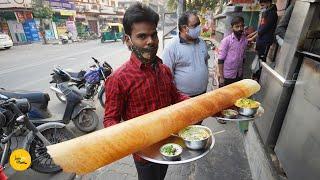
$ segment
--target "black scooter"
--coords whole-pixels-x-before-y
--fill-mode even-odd
[[[78,90],[71,87],[69,87],[67,83],[59,83],[58,88],[53,87],[49,87],[56,92],[56,90],[65,95],[67,104],[65,110],[62,120],[49,120],[51,114],[47,108],[48,102],[50,99],[49,95],[46,93],[31,91],[10,91],[2,89],[0,91],[0,97],[13,98],[19,99],[24,98],[28,99],[31,105],[31,110],[28,114],[30,121],[36,125],[43,124],[49,122],[58,122],[66,124],[69,124],[72,119],[76,127],[80,130],[84,132],[92,132],[98,127],[99,119],[95,111],[95,107],[92,106],[82,101],[83,97]]]

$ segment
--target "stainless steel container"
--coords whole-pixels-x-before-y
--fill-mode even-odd
[[[253,108],[243,108],[239,107],[239,114],[246,116],[254,116],[256,114],[259,107]]]
[[[186,146],[190,149],[195,150],[199,150],[205,148],[209,140],[212,135],[212,133],[210,129],[204,126],[198,125],[191,125],[192,127],[196,127],[205,129],[209,134],[209,136],[205,139],[201,140],[197,140],[193,141],[187,140],[183,138],[180,136],[180,132],[179,131],[179,136],[183,139]]]
[[[173,161],[180,160],[180,159],[183,149],[180,145],[173,143],[168,143],[170,144],[166,144],[162,146],[161,147],[159,151],[160,151],[160,152],[165,160]],[[176,151],[178,151],[176,155],[171,156],[164,154],[161,150],[161,148],[162,150],[164,146],[168,146],[169,145],[174,145],[172,146],[178,150]]]
[[[224,110],[223,109],[222,114],[224,118],[232,119],[236,118],[239,113],[236,111],[232,109],[226,109],[228,110]],[[235,114],[228,114],[227,111],[230,111],[234,113]]]

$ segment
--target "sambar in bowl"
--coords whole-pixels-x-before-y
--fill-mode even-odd
[[[211,130],[207,127],[199,125],[191,125],[179,131],[179,137],[181,137],[184,141],[185,145],[190,149],[195,150],[199,150],[205,148],[207,144],[209,139],[212,135],[212,134]]]

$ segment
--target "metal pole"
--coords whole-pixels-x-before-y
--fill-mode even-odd
[[[180,26],[178,26],[178,22],[180,17],[186,10],[186,8],[185,3],[186,5],[186,0],[180,0],[178,1],[177,14],[177,28]],[[177,29],[177,32],[179,32],[179,30]]]

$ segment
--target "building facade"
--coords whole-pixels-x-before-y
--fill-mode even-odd
[[[15,44],[22,44],[40,41],[40,37],[39,32],[37,26],[36,19],[33,18],[31,6],[31,0],[23,0],[19,1],[7,0],[0,0],[0,32],[8,34],[12,39]]]

